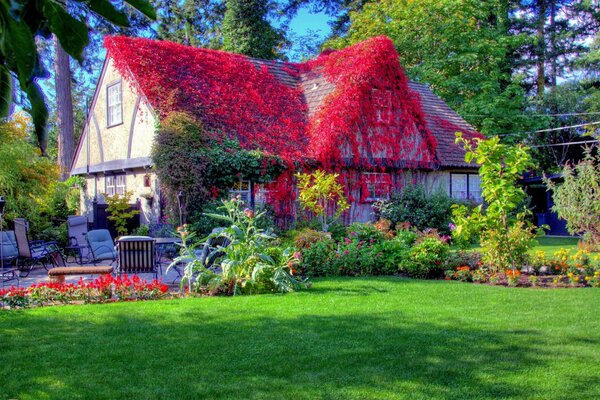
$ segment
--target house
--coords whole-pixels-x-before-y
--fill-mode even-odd
[[[455,131],[462,131],[467,137],[479,134],[425,85],[409,81],[403,73],[396,50],[388,37],[380,36],[338,51],[326,51],[315,59],[304,63],[291,63],[261,60],[224,52],[141,38],[107,37],[105,43],[107,54],[71,170],[71,175],[84,175],[87,180],[84,209],[91,220],[103,203],[103,195],[132,191],[142,211],[141,219],[144,224],[160,217],[160,185],[152,170],[151,149],[157,125],[170,111],[185,111],[199,118],[206,128],[223,132],[236,138],[245,149],[257,148],[280,157],[290,168],[275,181],[252,191],[253,184],[242,179],[234,190],[251,198],[259,189],[280,217],[293,216],[295,205],[294,168],[322,168],[339,173],[351,205],[345,216],[346,222],[368,220],[372,214],[372,204],[408,184],[423,183],[428,190],[445,190],[455,198],[481,200],[477,168],[464,162],[464,150],[454,144]]]

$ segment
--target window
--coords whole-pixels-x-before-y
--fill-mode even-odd
[[[458,173],[451,173],[450,193],[453,198],[461,200],[471,200],[480,203],[482,202],[480,183],[480,179],[478,174]]]
[[[107,123],[108,127],[111,127],[123,123],[122,112],[122,100],[121,81],[114,83],[107,86]]]
[[[250,188],[250,182],[247,180],[241,180],[236,182],[233,186],[229,191],[230,195],[234,197],[238,195],[240,196],[242,201],[247,204],[250,204],[251,197]]]
[[[391,90],[387,89],[383,90],[377,89],[372,89],[372,101],[375,113],[375,121],[384,124],[390,124],[392,117],[392,94]]]
[[[112,196],[116,194],[123,195],[126,193],[126,175],[112,175],[105,177],[105,191],[106,195]]]
[[[364,192],[362,196],[364,200],[369,202],[382,200],[388,198],[391,185],[391,181],[389,173],[377,173],[369,172],[362,174]]]

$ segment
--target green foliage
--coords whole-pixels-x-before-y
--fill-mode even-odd
[[[58,168],[47,157],[41,157],[38,150],[27,142],[28,120],[23,114],[17,114],[11,120],[0,123],[0,194],[6,199],[5,223],[17,217],[24,217],[29,220],[31,232],[34,234],[40,230],[42,210],[47,201],[47,197],[51,194],[50,188],[58,177]]]
[[[45,152],[46,142],[46,128],[48,113],[44,97],[36,79],[48,77],[48,73],[41,62],[35,39],[48,39],[52,33],[58,38],[61,46],[68,54],[81,63],[83,59],[83,52],[89,41],[87,15],[92,14],[97,18],[106,20],[117,25],[128,26],[129,20],[126,14],[117,8],[108,0],[97,0],[93,1],[75,0],[74,9],[67,9],[65,4],[51,0],[24,0],[15,2],[0,2],[0,91],[0,117],[6,117],[13,97],[12,85],[10,81],[11,73],[15,75],[22,89],[27,95],[30,105],[29,113],[32,117],[41,150]],[[124,2],[152,19],[156,18],[154,11],[146,0],[125,0]]]
[[[332,261],[336,256],[336,246],[334,241],[330,239],[325,239],[315,243],[308,248],[302,251],[302,260],[300,266],[303,273],[310,277],[327,276],[332,276],[339,275],[339,271],[334,270],[333,267]]]
[[[300,173],[296,174],[298,181],[299,199],[301,206],[313,212],[321,222],[322,230],[327,233],[329,224],[336,220],[349,206],[343,192],[343,187],[337,180],[339,174],[329,174],[322,170],[318,170],[311,174],[304,174]]]
[[[137,236],[150,236],[150,229],[149,225],[140,225],[139,227],[134,230],[133,234]]]
[[[177,193],[182,190],[185,195],[182,211],[195,226],[194,230],[209,232],[211,223],[201,216],[204,210],[214,208],[213,198],[226,194],[226,190],[242,179],[260,183],[274,180],[284,170],[284,165],[278,157],[266,155],[258,150],[244,150],[237,141],[205,131],[200,121],[186,113],[174,112],[162,121],[152,151],[155,169],[171,208],[177,210]]]
[[[261,0],[227,0],[226,5],[226,10],[222,25],[223,45],[223,50],[263,59],[271,59],[280,58],[277,48],[282,42],[283,38],[283,34],[274,29],[267,20],[268,2]]]
[[[380,242],[384,240],[385,236],[383,232],[381,231],[371,223],[354,222],[354,223],[348,226],[347,229],[348,235],[350,238],[354,238],[360,241],[373,242]]]
[[[187,282],[189,290],[203,293],[250,294],[272,292],[288,292],[309,286],[307,280],[295,276],[295,269],[299,261],[295,252],[290,248],[282,250],[276,248],[273,243],[276,237],[270,232],[258,227],[258,223],[265,215],[265,211],[256,213],[252,210],[243,208],[243,201],[235,199],[223,201],[222,214],[207,214],[227,225],[224,230],[208,238],[215,236],[224,236],[229,239],[229,243],[225,248],[219,247],[209,257],[218,253],[224,253],[218,259],[216,263],[221,269],[221,275],[209,270],[192,256],[193,250],[185,247],[182,257],[175,259],[173,265],[179,262],[186,262],[185,272],[182,282],[182,287]],[[188,239],[187,226],[181,230],[182,238],[186,243]]]
[[[319,242],[324,241],[331,240],[331,235],[327,233],[314,230],[312,229],[306,228],[299,231],[294,239],[294,244],[297,249],[307,249],[311,247],[315,244]]]
[[[600,250],[600,154],[593,154],[592,149],[588,149],[584,159],[575,165],[566,164],[562,173],[564,183],[557,185],[550,180],[546,180],[549,190],[553,190],[553,197],[554,205],[552,209],[561,218],[567,220],[567,228],[571,234],[583,234],[583,240]]]
[[[410,262],[406,263],[404,269],[411,277],[422,278],[438,277],[443,270],[449,251],[449,246],[440,239],[429,237],[424,239],[419,243],[412,247],[410,251]]]
[[[139,214],[140,210],[132,209],[130,207],[129,201],[133,193],[131,192],[127,192],[122,196],[117,194],[110,196],[105,194],[105,200],[108,206],[106,211],[110,214],[107,218],[114,223],[117,233],[121,236],[128,234],[127,225],[128,220]]]
[[[474,159],[480,166],[479,173],[481,181],[482,195],[486,203],[486,209],[481,204],[471,211],[464,205],[454,206],[453,217],[456,228],[452,234],[460,240],[478,233],[484,256],[483,262],[487,264],[492,272],[502,271],[508,268],[516,269],[523,264],[535,236],[534,228],[527,217],[530,212],[527,208],[517,209],[525,197],[525,192],[517,183],[521,172],[533,166],[527,148],[521,145],[513,146],[501,144],[498,137],[487,140],[475,139],[473,144],[457,133],[456,142],[462,144],[466,150],[465,159],[470,164]]]
[[[443,192],[439,191],[430,195],[426,193],[423,185],[408,185],[400,192],[392,194],[389,200],[384,200],[375,204],[374,207],[379,213],[380,217],[390,220],[394,226],[400,222],[408,222],[412,226],[420,230],[431,228],[435,229],[446,234],[450,233],[449,226],[451,222],[451,208],[454,202],[450,196]]]

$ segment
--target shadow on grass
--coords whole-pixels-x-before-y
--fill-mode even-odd
[[[4,382],[0,388],[0,398],[203,398],[442,398],[446,399],[536,397],[535,389],[519,386],[519,375],[535,369],[543,369],[546,349],[538,333],[532,330],[498,331],[462,326],[460,321],[448,321],[444,324],[433,324],[406,317],[400,313],[359,313],[332,315],[276,315],[241,309],[239,315],[220,315],[205,307],[193,307],[193,303],[165,302],[160,306],[137,312],[134,307],[116,307],[111,310],[88,307],[63,313],[38,315],[23,314],[10,317],[11,324],[0,326],[0,369]],[[582,382],[587,379],[583,373],[579,378]]]

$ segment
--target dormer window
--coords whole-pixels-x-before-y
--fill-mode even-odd
[[[109,128],[113,126],[118,125],[123,123],[122,110],[122,96],[121,81],[107,85],[107,125]]]
[[[372,91],[372,101],[373,107],[375,114],[375,122],[383,124],[390,124],[392,117],[392,91],[388,89],[378,89],[374,88]]]

